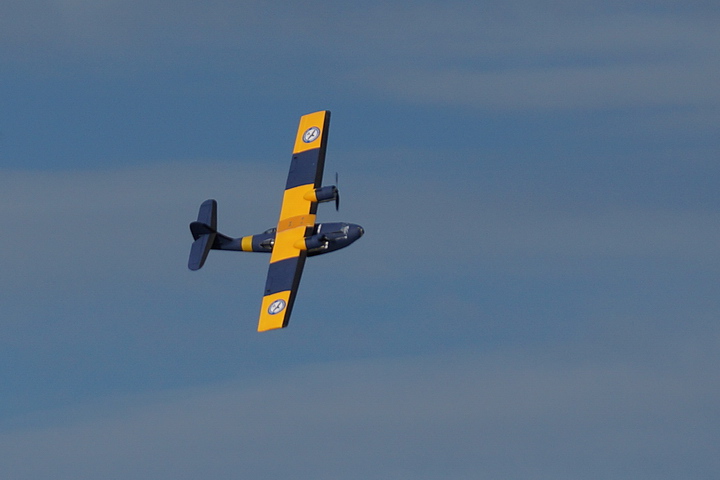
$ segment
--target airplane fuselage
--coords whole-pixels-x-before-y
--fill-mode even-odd
[[[364,234],[364,230],[360,225],[340,222],[314,224],[312,235],[305,238],[302,244],[295,246],[299,249],[307,251],[307,256],[313,256],[331,252],[346,247],[358,239]],[[262,233],[219,242],[215,249],[251,252],[260,252],[271,253],[275,242],[276,228],[271,228]]]

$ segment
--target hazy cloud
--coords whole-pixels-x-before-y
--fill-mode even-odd
[[[143,68],[175,71],[210,58],[222,59],[224,76],[247,74],[260,79],[311,64],[320,76],[314,82],[333,91],[346,87],[383,98],[401,98],[412,103],[501,109],[607,109],[667,106],[696,106],[717,105],[718,65],[716,19],[720,13],[706,5],[668,2],[663,4],[580,2],[488,2],[478,5],[435,3],[373,3],[359,7],[328,6],[313,2],[296,5],[270,5],[253,2],[214,2],[200,7],[190,2],[48,2],[9,3],[3,9],[3,45],[20,63],[26,62],[29,47],[34,55],[67,57],[71,63],[84,62],[94,70],[124,74]]]
[[[33,1],[0,4],[0,50],[5,60],[0,137],[1,292],[0,341],[0,471],[9,478],[406,478],[717,478],[718,413],[718,204],[718,9],[704,1],[612,2],[376,2],[353,4],[239,2]],[[322,107],[334,110],[326,184],[339,170],[342,207],[320,206],[319,220],[362,223],[367,234],[352,248],[308,261],[290,329],[259,335],[254,327],[269,257],[214,251],[200,273],[185,267],[191,239],[187,226],[205,198],[218,199],[220,231],[235,236],[262,231],[276,222],[296,116]]]
[[[508,352],[499,355],[477,354],[452,357],[392,360],[308,366],[246,385],[226,384],[200,390],[169,391],[155,397],[127,397],[116,403],[90,405],[84,412],[54,412],[55,426],[4,432],[2,436],[3,471],[12,478],[34,478],[52,473],[56,478],[193,478],[210,475],[216,478],[235,478],[238,474],[264,478],[285,474],[301,478],[366,478],[370,476],[411,476],[421,478],[489,478],[499,476],[511,478],[605,478],[609,475],[672,478],[686,473],[703,479],[719,466],[701,460],[708,456],[718,412],[711,404],[719,386],[710,369],[702,368],[688,377],[683,369],[664,370],[619,359],[603,364],[581,361],[570,364],[548,358],[540,361]]]

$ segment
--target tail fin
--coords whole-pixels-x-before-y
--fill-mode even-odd
[[[217,203],[213,198],[202,203],[199,210],[197,221],[190,223],[190,230],[195,240],[192,245],[188,263],[188,268],[193,271],[201,268],[205,261],[216,240],[217,235]]]

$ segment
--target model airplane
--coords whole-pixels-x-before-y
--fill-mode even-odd
[[[360,225],[345,223],[315,223],[318,203],[334,201],[339,208],[339,193],[336,186],[321,187],[328,134],[330,111],[319,111],[301,117],[295,141],[290,169],[287,180],[277,226],[260,234],[234,238],[222,234],[217,231],[217,201],[208,199],[200,207],[197,221],[190,223],[190,229],[194,239],[191,249],[188,266],[190,270],[197,270],[202,267],[211,249],[222,250],[271,253],[270,262],[258,325],[258,332],[287,327],[298,288],[306,257],[327,253],[346,247],[361,237],[365,233]]]

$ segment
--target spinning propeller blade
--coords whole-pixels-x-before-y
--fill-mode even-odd
[[[338,174],[336,171],[335,176],[335,182],[336,188],[337,188],[335,197],[336,211],[339,211],[340,197],[338,185],[339,183],[338,178]]]

